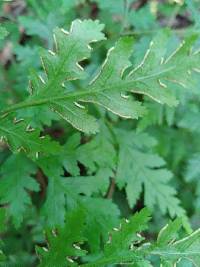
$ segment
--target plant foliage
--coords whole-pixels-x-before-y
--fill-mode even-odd
[[[185,267],[200,266],[200,235],[199,222],[200,200],[199,165],[200,159],[199,102],[200,60],[199,1],[145,1],[121,0],[117,1],[91,0],[51,0],[47,1],[30,0],[26,1],[7,1],[0,3],[0,71],[0,210],[0,266],[22,266],[57,267],[74,266],[97,267],[129,266],[138,267]]]

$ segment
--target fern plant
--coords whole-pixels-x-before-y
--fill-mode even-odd
[[[137,29],[146,29],[146,24],[140,25],[137,21],[133,23],[130,18],[149,14],[147,19],[152,27],[159,28],[147,5],[139,11],[132,11],[132,1],[119,1],[114,9],[114,2],[91,1],[94,8],[98,6],[100,10],[100,17],[110,13],[119,15],[119,19],[124,18],[120,34],[127,36],[116,37],[116,28],[107,40],[105,35],[113,25],[104,25],[97,20],[87,19],[75,19],[69,28],[56,27],[51,38],[47,26],[44,38],[49,49],[16,48],[17,60],[22,61],[21,69],[25,71],[25,66],[31,64],[25,55],[40,50],[41,65],[35,58],[35,68],[31,67],[29,76],[28,93],[20,93],[19,82],[11,95],[3,90],[0,105],[0,138],[1,142],[0,193],[0,232],[8,236],[9,242],[4,240],[0,245],[0,266],[16,264],[45,267],[78,266],[123,266],[128,265],[138,267],[163,266],[200,266],[200,229],[193,231],[190,218],[191,210],[180,193],[181,183],[190,183],[199,203],[198,165],[199,159],[199,151],[194,151],[198,144],[198,127],[190,126],[190,118],[194,119],[193,110],[198,114],[198,102],[199,62],[198,35],[190,32],[180,40],[168,29],[161,29],[150,38],[136,39],[121,32],[131,25]],[[38,14],[38,21],[34,23],[33,18],[19,17],[19,23],[25,27],[28,35],[44,36],[33,28],[43,25],[42,19],[53,9],[60,14],[60,7],[52,1],[49,6],[44,3],[40,6],[37,1],[28,1],[32,11]],[[23,255],[16,261],[8,247],[21,228],[32,239],[30,248],[32,257],[28,262]],[[58,1],[67,15],[81,5],[88,7],[86,1]],[[170,146],[179,142],[189,146],[188,139],[192,135],[191,148],[172,151]],[[0,27],[0,39],[5,38],[8,32]],[[188,168],[183,171],[178,170],[183,162],[188,162]],[[155,235],[165,222],[166,226],[160,231],[156,240]],[[188,3],[188,10],[194,9],[193,4]],[[7,227],[11,227],[13,233],[9,236]],[[194,107],[185,115],[185,108]],[[103,61],[98,49],[105,55]],[[176,178],[184,176],[184,182]],[[194,209],[198,212],[199,208],[198,203]],[[36,252],[32,254],[33,244]],[[26,71],[24,77],[27,83]],[[167,225],[166,219],[171,219]]]

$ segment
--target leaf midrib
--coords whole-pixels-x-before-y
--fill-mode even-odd
[[[172,67],[167,68],[164,70],[148,75],[140,77],[136,79],[130,80],[122,80],[123,84],[118,82],[111,85],[108,85],[104,90],[100,87],[95,89],[91,89],[93,88],[91,85],[91,88],[87,90],[79,91],[68,94],[65,94],[61,96],[52,97],[48,98],[44,98],[40,100],[35,100],[32,101],[28,99],[21,103],[16,104],[9,108],[0,111],[0,115],[3,117],[8,114],[17,110],[23,109],[24,108],[38,106],[53,102],[54,101],[59,101],[71,99],[81,101],[81,97],[93,95],[100,92],[110,90],[119,90],[123,88],[121,87],[126,87],[126,90],[131,89],[133,93],[134,92],[133,85],[134,82],[138,82],[157,77],[158,76],[171,71],[177,67],[174,66],[170,66]],[[142,94],[147,94],[144,92],[142,92]]]

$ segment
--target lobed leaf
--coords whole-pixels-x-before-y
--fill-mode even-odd
[[[36,166],[27,158],[22,154],[16,154],[18,155],[13,155],[9,157],[3,165],[0,172],[2,176],[0,180],[0,203],[4,205],[8,205],[7,210],[8,215],[11,216],[16,227],[19,227],[23,219],[23,217],[27,209],[31,204],[31,198],[28,190],[32,192],[39,192],[39,185],[33,177],[30,177],[37,172]]]
[[[80,65],[81,61],[90,57],[91,49],[90,44],[105,39],[102,33],[103,26],[98,21],[84,20],[85,21],[75,20],[72,24],[69,33],[62,29],[56,29],[54,37],[56,47],[55,51],[42,52],[42,61],[45,74],[43,77],[34,73],[32,74],[30,90],[33,94],[23,102],[6,109],[1,112],[3,114],[11,112],[15,110],[38,106],[46,106],[77,129],[86,133],[94,133],[98,131],[98,125],[96,119],[87,112],[84,102],[93,103],[97,104],[118,115],[125,118],[133,118],[137,119],[145,114],[145,109],[140,102],[134,100],[130,93],[143,94],[162,104],[167,104],[171,106],[177,105],[176,94],[176,90],[177,86],[183,89],[190,87],[189,84],[193,82],[194,73],[199,73],[198,67],[199,57],[198,51],[193,51],[192,47],[196,39],[195,35],[184,40],[175,50],[169,49],[170,35],[166,32],[159,33],[150,44],[141,62],[136,66],[129,61],[133,49],[133,40],[129,37],[123,37],[116,43],[115,47],[110,49],[99,73],[86,87],[79,90],[69,90],[70,81],[76,79],[82,79],[86,77],[86,73]]]
[[[33,158],[37,158],[39,154],[39,153],[46,154],[55,154],[59,152],[61,148],[60,147],[60,146],[57,142],[53,141],[48,137],[50,136],[40,136],[40,131],[37,129],[32,128],[30,124],[28,124],[25,120],[8,117],[6,117],[1,121],[2,123],[0,127],[0,133],[1,141],[6,141],[8,144],[11,150],[15,153],[22,151],[26,153],[31,157]]]
[[[180,206],[180,202],[176,195],[176,190],[168,184],[172,177],[172,173],[165,168],[165,161],[158,155],[149,151],[155,144],[147,144],[140,137],[147,138],[149,137],[144,134],[136,134],[133,132],[129,132],[122,130],[117,130],[117,136],[120,148],[119,153],[119,160],[117,168],[116,181],[120,189],[125,187],[127,197],[130,207],[134,206],[144,188],[144,204],[152,210],[157,204],[164,215],[168,211],[172,218],[176,215],[185,216],[185,210]],[[148,145],[148,153],[145,148]]]

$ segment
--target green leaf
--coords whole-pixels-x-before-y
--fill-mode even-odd
[[[147,243],[139,233],[144,230],[146,230],[147,224],[149,220],[149,213],[147,209],[144,209],[133,216],[130,220],[122,221],[119,228],[115,228],[110,235],[110,239],[104,246],[104,250],[98,255],[92,255],[87,259],[91,259],[89,263],[83,264],[84,267],[98,267],[109,266],[109,264],[129,264],[134,267],[151,266],[151,261],[153,262],[155,256],[160,259],[161,266],[171,267],[175,266],[182,259],[188,259],[196,265],[194,266],[199,266],[200,260],[200,254],[199,250],[200,244],[200,230],[195,230],[192,234],[181,239],[178,239],[178,231],[182,226],[181,219],[179,218],[165,226],[160,232],[156,243]]]
[[[79,200],[83,203],[79,205],[83,206],[83,208],[87,214],[86,221],[87,228],[85,230],[85,236],[87,236],[88,242],[90,246],[91,251],[94,253],[98,251],[101,246],[101,241],[106,242],[108,239],[108,231],[119,224],[119,217],[120,213],[118,207],[111,200],[92,197],[94,198],[83,198]]]
[[[79,144],[80,146],[81,137],[79,133],[77,133],[68,138],[68,139],[65,145],[63,146],[62,161],[64,168],[73,176],[77,176],[81,173],[80,172],[77,161],[78,159],[78,151],[77,151]]]
[[[98,41],[103,40],[104,36],[101,32],[103,26],[97,21],[85,20],[83,21],[77,20],[72,23],[70,33],[60,29],[55,30],[56,51],[43,52],[42,57],[42,61],[45,72],[43,77],[33,74],[31,80],[31,87],[32,95],[24,101],[2,111],[2,114],[29,107],[42,106],[44,105],[51,109],[74,127],[86,133],[94,133],[98,131],[98,125],[95,118],[89,114],[81,103],[85,102],[98,104],[124,118],[137,118],[144,115],[145,109],[140,102],[134,100],[128,93],[144,94],[158,102],[164,104],[171,106],[177,105],[176,94],[176,87],[185,88],[190,87],[188,81],[193,81],[193,73],[198,73],[199,53],[193,51],[192,47],[196,39],[196,36],[189,37],[174,50],[169,49],[169,44],[172,39],[167,32],[159,33],[150,44],[141,62],[136,66],[132,65],[129,59],[132,53],[132,38],[128,37],[121,38],[114,47],[109,50],[107,57],[100,71],[97,75],[90,83],[80,90],[69,90],[69,80],[82,79],[86,77],[86,73],[80,65],[81,60],[89,58],[91,50],[89,44]]]
[[[186,0],[185,2],[187,6],[189,11],[192,15],[191,17],[193,21],[194,19],[195,25],[195,27],[198,29],[200,25],[200,22],[198,8],[198,2],[193,0]]]
[[[148,96],[158,102],[163,104],[165,103],[171,106],[176,106],[178,102],[177,103],[176,96],[176,90],[174,90],[178,85],[182,90],[185,88],[190,88],[190,84],[192,81],[192,74],[198,70],[198,62],[199,54],[191,50],[196,38],[195,36],[189,37],[181,43],[174,49],[170,49],[170,43],[172,40],[168,33],[164,31],[158,34],[151,42],[148,49],[145,54],[141,63],[132,70],[129,74],[127,79],[130,81],[134,78],[135,82],[133,92],[138,93],[144,94]]]
[[[199,229],[195,231],[190,235],[183,238],[179,240],[175,241],[174,237],[181,226],[180,220],[176,219],[173,223],[172,221],[168,226],[163,229],[159,235],[157,243],[157,248],[154,249],[151,253],[154,255],[158,255],[161,259],[163,266],[170,267],[176,266],[176,265],[180,260],[184,258],[188,259],[196,265],[194,266],[199,266],[200,262],[200,229]]]
[[[82,163],[87,169],[87,172],[89,175],[99,170],[100,169],[108,169],[112,170],[116,168],[116,157],[117,157],[114,145],[113,138],[109,131],[107,127],[102,123],[101,126],[101,132],[98,134],[91,140],[85,144],[81,145],[77,150],[77,157],[78,161]]]
[[[109,178],[113,173],[108,169],[102,169],[94,176],[86,176],[70,177],[66,179],[65,183],[68,189],[73,192],[77,192],[79,194],[83,194],[87,196],[91,196],[96,193],[102,193],[104,196],[109,186]]]
[[[59,157],[41,157],[36,162],[41,169],[48,178],[48,185],[47,190],[46,199],[42,208],[42,215],[45,217],[46,223],[48,227],[52,227],[60,225],[64,225],[65,212],[66,208],[66,201],[65,199],[67,191],[65,190],[64,183],[64,178],[61,176],[65,173],[64,172],[61,161],[60,161]]]
[[[36,35],[42,38],[47,40],[51,39],[52,33],[53,32],[49,29],[48,25],[46,25],[39,20],[36,19],[31,17],[21,16],[20,15],[19,20],[20,25],[26,29],[26,33],[31,36],[34,35]],[[55,28],[55,25],[54,26]]]
[[[193,155],[192,156],[188,161],[187,167],[185,172],[185,176],[187,181],[198,181],[200,176],[200,170],[199,166],[200,160],[200,154],[198,153],[197,153]]]
[[[187,183],[191,183],[193,182],[195,186],[195,192],[196,200],[194,204],[197,211],[200,209],[200,179],[199,181],[200,173],[199,165],[200,161],[200,154],[198,153],[196,153],[190,157],[187,163],[185,173],[185,179]]]
[[[186,107],[187,111],[187,113],[184,109],[184,107],[180,108],[179,113],[179,115],[177,125],[181,128],[186,129],[191,132],[196,133],[194,132],[199,133],[199,129],[200,125],[199,120],[199,105],[195,103],[188,103]]]
[[[57,29],[55,31],[56,54],[52,53],[43,53],[42,60],[46,76],[43,83],[37,76],[32,77],[32,85],[33,95],[28,99],[32,102],[36,102],[40,99],[48,97],[48,100],[43,102],[46,104],[60,116],[78,129],[87,132],[96,132],[98,127],[95,119],[91,116],[87,114],[75,100],[71,101],[66,100],[65,97],[68,98],[68,94],[61,85],[67,80],[81,79],[85,77],[85,73],[81,66],[78,63],[90,56],[91,48],[88,44],[104,39],[104,36],[101,32],[103,25],[99,24],[98,21],[83,21],[75,20],[72,25],[69,33],[63,30]]]
[[[131,25],[133,25],[135,30],[140,31],[147,31],[150,29],[158,28],[158,27],[155,16],[151,11],[150,6],[150,4],[146,4],[146,5],[136,11],[137,10],[131,10],[128,16],[128,20]]]
[[[152,126],[154,126],[159,125],[157,126],[165,125],[165,121],[166,122],[168,126],[174,125],[173,124],[175,120],[175,112],[176,110],[168,106],[164,105],[157,105],[157,103],[148,101],[144,104],[148,111],[147,115],[142,118],[139,122],[137,128],[138,131],[144,131],[147,127]]]
[[[100,245],[100,235],[104,240],[107,235],[107,231],[118,222],[119,211],[116,205],[110,200],[100,198],[97,194],[105,194],[109,185],[109,180],[108,178],[111,173],[110,169],[102,169],[95,174],[94,176],[64,177],[63,162],[66,163],[69,156],[65,148],[60,155],[53,157],[42,157],[37,160],[37,163],[44,173],[48,178],[48,183],[46,199],[42,208],[42,213],[45,218],[47,226],[51,227],[60,225],[64,225],[64,218],[66,210],[70,207],[71,203],[73,203],[71,210],[78,205],[80,205],[87,215],[86,220],[90,227],[87,236],[92,250],[97,250]],[[72,147],[76,146],[79,141],[79,135],[74,135],[68,139],[76,142],[72,143]],[[65,144],[69,147],[69,141]],[[90,230],[94,228],[94,232]],[[67,206],[67,202],[69,202]]]
[[[157,241],[158,246],[168,245],[169,240],[173,240],[177,238],[177,234],[180,229],[182,226],[182,222],[181,218],[177,218],[176,220],[172,221],[169,222],[160,232],[158,236]]]
[[[140,260],[142,261],[138,262],[128,265],[134,267],[153,267],[153,265],[150,265],[152,264],[148,261],[146,260]]]
[[[81,4],[84,4],[85,0],[63,0],[62,3],[63,1],[62,8],[65,10],[70,11],[71,8],[72,10],[72,8]]]
[[[106,266],[109,264],[117,264],[122,263],[126,264],[139,261],[142,259],[137,252],[137,247],[134,245],[139,243],[144,239],[137,234],[147,228],[147,224],[150,219],[150,214],[147,209],[143,209],[143,210],[136,214],[128,221],[123,220],[121,223],[120,228],[116,228],[110,233],[110,237],[109,241],[105,244],[103,252],[93,262],[83,265],[86,267],[94,267]]]
[[[131,61],[130,63],[129,58],[132,52],[133,42],[132,38],[126,37],[121,39],[116,43],[115,47],[111,48],[108,52],[107,57],[100,71],[96,77],[92,81],[90,85],[92,94],[88,96],[82,98],[82,101],[94,103],[98,104],[104,107],[115,114],[124,118],[129,118],[136,119],[141,116],[145,113],[145,109],[142,107],[140,102],[136,101],[129,96],[122,94],[129,90],[127,83],[123,80],[123,76],[126,69],[131,66]],[[98,89],[97,93],[94,92]],[[99,92],[100,88],[102,92]]]
[[[8,34],[7,30],[3,27],[1,25],[0,28],[0,40],[4,39]]]
[[[0,180],[0,203],[5,205],[6,204],[8,205],[7,210],[9,216],[11,216],[16,227],[18,227],[22,221],[24,214],[29,206],[31,205],[31,198],[27,190],[38,192],[39,190],[39,186],[35,179],[30,176],[36,173],[36,166],[27,158],[22,154],[17,155],[13,155],[9,157],[3,165],[1,169],[1,173],[2,177]]]
[[[95,251],[99,249],[101,239],[105,240],[107,237],[107,233],[109,229],[118,223],[119,211],[116,205],[110,200],[100,198],[99,195],[105,195],[109,186],[109,178],[114,172],[109,168],[102,168],[97,171],[95,175],[91,176],[64,177],[63,165],[68,163],[70,164],[71,160],[77,152],[73,149],[79,144],[80,138],[79,134],[75,134],[69,138],[67,142],[64,146],[64,149],[59,156],[39,158],[37,163],[48,178],[47,196],[44,205],[42,209],[42,213],[45,217],[48,227],[60,225],[64,225],[64,218],[66,209],[69,209],[71,203],[73,203],[71,210],[78,205],[80,205],[87,215],[86,220],[88,226],[87,235],[88,240],[91,250]],[[71,172],[77,171],[77,165],[75,165],[75,170],[72,166]],[[74,165],[77,161],[72,161]],[[68,203],[66,206],[66,199]],[[69,157],[70,153],[72,158]],[[67,152],[67,147],[69,148]],[[70,144],[71,141],[71,148]]]
[[[60,148],[59,144],[55,141],[51,141],[49,137],[45,136],[41,137],[40,135],[40,131],[37,129],[33,129],[30,124],[29,124],[25,121],[22,119],[13,119],[9,117],[5,117],[5,118],[1,120],[0,133],[1,140],[5,141],[9,146],[11,150],[15,153],[22,151],[26,152],[29,156],[33,158],[38,157],[39,153],[46,154],[54,154],[59,152]]]
[[[134,206],[139,198],[144,186],[144,202],[146,206],[152,209],[157,205],[163,214],[169,213],[172,218],[176,215],[184,216],[185,212],[183,208],[180,206],[180,202],[178,198],[176,198],[176,190],[168,184],[172,177],[172,173],[165,168],[165,161],[158,155],[148,150],[154,146],[150,145],[147,151],[146,146],[142,139],[146,138],[146,134],[136,134],[130,131],[118,130],[117,132],[117,136],[120,148],[119,155],[119,160],[117,170],[116,181],[120,189],[125,187],[128,200],[130,207]]]
[[[85,251],[79,248],[79,244],[85,241],[85,238],[83,234],[85,218],[85,214],[81,208],[75,210],[67,213],[66,218],[66,223],[64,227],[58,227],[55,231],[51,232],[52,231],[47,231],[47,238],[48,246],[47,248],[37,247],[36,249],[39,256],[41,260],[39,267],[47,267],[53,266],[57,267],[74,266],[78,266],[75,262],[73,265],[73,259],[81,256],[85,255]]]
[[[4,263],[6,259],[6,257],[2,251],[0,249],[0,264],[2,267],[3,265],[1,265],[1,263],[4,264]]]
[[[6,208],[0,208],[0,233],[4,232],[7,228],[6,223],[7,216],[7,212]]]
[[[92,1],[97,3],[100,9],[106,9],[110,11],[112,13],[119,14],[123,14],[125,6],[123,0],[121,0],[117,1],[117,4],[115,0],[111,0],[106,2],[103,0],[92,0]]]
[[[48,225],[52,227],[52,226],[63,225],[64,221],[65,213],[66,205],[65,207],[66,199],[65,201],[66,192],[63,179],[60,177],[55,176],[53,177],[49,177],[49,181],[47,191],[47,195],[46,200],[43,207],[43,213],[42,213],[45,217],[48,223]]]

